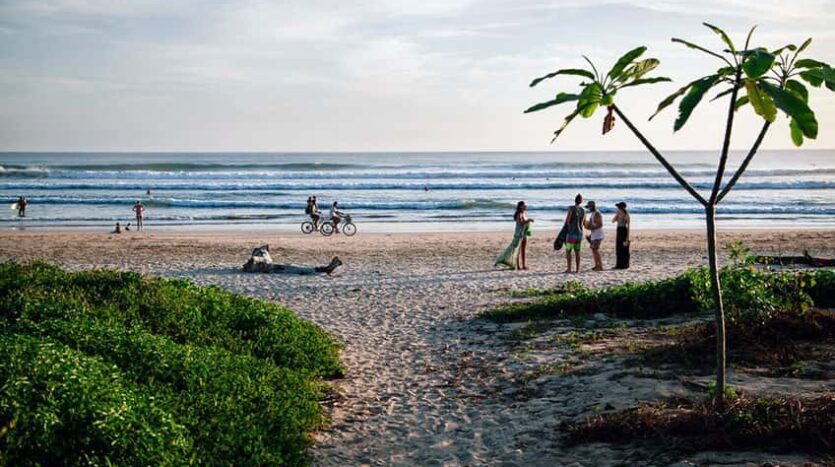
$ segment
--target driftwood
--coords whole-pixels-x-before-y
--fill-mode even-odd
[[[815,258],[810,255],[807,250],[805,250],[803,256],[754,256],[754,262],[762,264],[793,265],[807,265],[815,267],[835,267],[835,259]]]
[[[330,275],[335,269],[343,264],[339,257],[334,257],[328,265],[315,267],[301,266],[289,264],[278,264],[273,262],[269,252],[269,245],[264,245],[253,250],[250,258],[243,266],[243,271],[251,273],[280,273],[301,275],[324,274]]]

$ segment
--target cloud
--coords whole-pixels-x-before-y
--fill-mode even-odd
[[[583,65],[580,54],[588,54],[604,69],[627,48],[644,43],[663,61],[661,72],[677,79],[690,79],[714,63],[669,41],[673,34],[718,46],[717,37],[698,24],[710,18],[737,37],[744,35],[751,23],[762,23],[757,38],[770,46],[802,40],[804,33],[814,35],[813,56],[832,61],[835,38],[829,27],[835,14],[832,1],[783,2],[775,0],[647,0],[640,2],[621,0],[438,0],[274,1],[252,0],[138,0],[119,2],[100,0],[6,0],[0,4],[0,73],[7,94],[0,97],[0,119],[17,121],[22,135],[34,135],[41,124],[33,109],[48,109],[55,127],[41,138],[23,140],[4,131],[0,147],[9,145],[62,147],[62,141],[86,141],[95,146],[98,126],[115,127],[121,117],[132,126],[148,128],[136,133],[160,146],[195,147],[203,127],[236,127],[248,138],[223,143],[259,149],[321,149],[323,135],[340,134],[341,149],[418,147],[469,149],[468,145],[489,145],[504,148],[545,148],[552,125],[563,117],[559,111],[534,117],[520,114],[523,108],[577,83],[569,79],[558,79],[533,89],[526,87],[532,78],[557,68]],[[567,144],[597,145],[597,128],[578,124]],[[636,92],[626,102],[640,109],[666,91],[664,84],[656,90]],[[150,124],[164,112],[181,131],[162,132],[160,124]],[[673,139],[666,129],[660,135],[662,143],[683,146],[701,142],[693,139]],[[77,117],[84,101],[95,94],[97,113],[85,112],[83,119]],[[835,145],[835,137],[823,131],[821,139]],[[823,109],[832,109],[831,97],[824,101]],[[708,108],[706,118],[719,115]],[[138,139],[133,150],[147,143]]]

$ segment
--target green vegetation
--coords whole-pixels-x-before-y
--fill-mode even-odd
[[[811,397],[787,397],[749,398],[727,391],[726,404],[718,405],[712,400],[696,402],[684,402],[671,406],[667,403],[646,404],[634,409],[596,415],[582,422],[564,423],[561,429],[568,434],[568,442],[573,444],[599,442],[629,443],[640,440],[651,445],[661,441],[672,450],[680,452],[708,450],[753,448],[773,451],[830,453],[835,435],[835,394],[827,393]]]
[[[531,302],[510,304],[487,312],[481,316],[497,322],[525,321],[541,319],[556,319],[596,313],[604,313],[623,318],[659,318],[681,313],[692,313],[713,309],[714,305],[708,272],[703,269],[688,271],[677,277],[657,282],[629,283],[613,287],[594,290],[582,289],[573,292],[554,294],[544,294],[545,298]],[[803,311],[813,304],[819,307],[835,307],[835,271],[827,270],[797,273],[789,272],[777,273],[746,268],[728,268],[721,272],[722,285],[726,292],[726,305],[729,321],[763,319],[782,311]]]
[[[338,344],[320,328],[303,321],[284,308],[214,288],[201,288],[187,281],[151,278],[128,272],[100,271],[72,273],[44,263],[25,265],[0,263],[0,395],[0,465],[38,464],[143,465],[199,464],[216,465],[245,464],[295,465],[307,462],[308,432],[321,426],[325,420],[318,402],[327,388],[320,380],[342,374]]]
[[[533,80],[530,87],[557,76],[582,77],[579,93],[558,91],[553,99],[532,106],[524,112],[536,112],[568,102],[576,102],[576,107],[564,120],[560,128],[554,132],[553,142],[578,115],[591,118],[598,108],[607,107],[603,123],[603,135],[614,129],[615,114],[689,195],[705,210],[709,275],[716,329],[716,384],[722,389],[725,385],[726,351],[725,328],[725,314],[717,252],[716,215],[719,206],[745,172],[756,154],[770,127],[780,112],[788,119],[792,142],[800,147],[806,139],[815,139],[818,133],[818,121],[809,105],[810,95],[806,85],[835,91],[835,69],[822,61],[800,57],[812,42],[810,37],[799,46],[788,44],[776,49],[754,46],[751,41],[755,28],[751,28],[742,47],[737,47],[725,31],[709,23],[702,23],[722,41],[718,52],[680,38],[671,38],[675,42],[719,60],[718,67],[710,71],[708,75],[695,79],[661,101],[653,117],[680,98],[674,132],[682,129],[696,108],[713,89],[717,90],[711,102],[727,96],[727,112],[724,135],[714,180],[709,194],[704,195],[695,189],[628,118],[616,104],[619,94],[628,88],[669,81],[667,77],[647,77],[661,62],[654,58],[641,58],[648,49],[643,45],[624,54],[606,74],[600,73],[592,61],[583,56],[590,68],[560,69]],[[739,110],[746,106],[763,119],[762,126],[747,155],[727,182],[725,177],[735,118]]]

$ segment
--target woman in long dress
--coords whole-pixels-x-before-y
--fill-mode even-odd
[[[514,215],[515,225],[514,235],[511,242],[499,258],[496,260],[495,265],[501,265],[506,266],[511,269],[522,270],[527,270],[526,259],[526,255],[527,237],[530,231],[530,226],[535,220],[528,219],[526,213],[527,207],[524,201],[519,201]]]
[[[616,242],[616,264],[615,269],[628,269],[630,264],[630,239],[631,221],[630,216],[627,210],[627,206],[625,202],[620,202],[615,205],[618,209],[616,214],[611,221],[617,225]]]

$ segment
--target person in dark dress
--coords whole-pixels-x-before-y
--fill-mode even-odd
[[[627,209],[627,204],[623,202],[616,203],[617,211],[611,222],[616,223],[617,228],[616,233],[616,265],[613,269],[628,269],[630,264],[630,241],[631,219]]]

